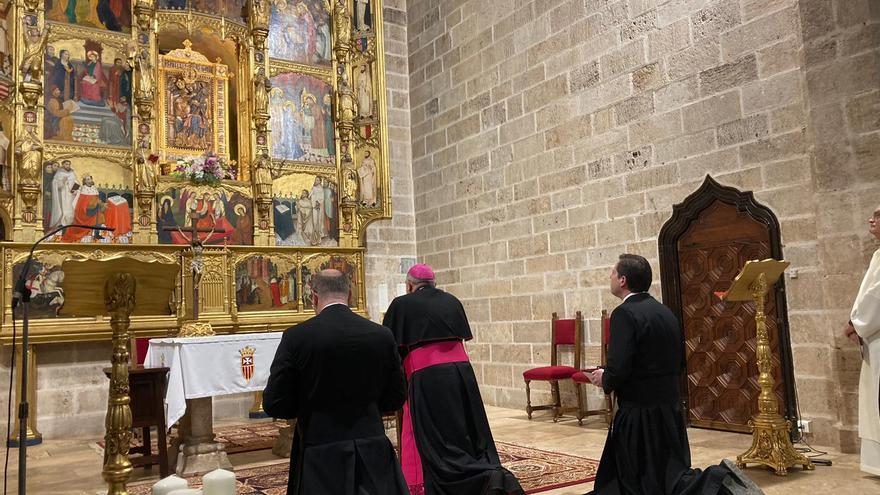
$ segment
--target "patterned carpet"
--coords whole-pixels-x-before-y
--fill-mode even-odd
[[[593,481],[599,461],[581,457],[495,441],[503,465],[516,475],[528,495]],[[289,463],[287,459],[279,459],[277,463],[260,467],[236,469],[237,495],[285,495]],[[227,451],[231,453],[271,448],[279,428],[284,422],[263,422],[219,428],[216,432],[218,440],[227,444]],[[128,485],[130,495],[149,495],[153,481]],[[191,488],[201,487],[200,477],[187,477]]]

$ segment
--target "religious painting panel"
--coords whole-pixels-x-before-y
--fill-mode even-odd
[[[243,14],[244,0],[159,0],[155,3],[158,9],[179,10],[184,10],[188,8],[194,11],[206,13],[214,15],[218,15],[241,22],[245,22]]]
[[[43,163],[43,227],[45,234],[61,225],[75,224],[115,229],[111,231],[78,228],[70,228],[56,234],[48,240],[56,242],[81,243],[130,244],[132,240],[132,227],[134,204],[130,173],[116,164],[93,158],[60,155]]]
[[[331,164],[335,163],[335,143],[332,107],[332,88],[328,83],[314,76],[296,73],[281,73],[271,78],[272,88],[270,95],[269,104],[272,144],[272,157],[276,159],[301,161],[310,163]]]
[[[32,263],[26,279],[26,287],[31,290],[31,298],[29,308],[29,318],[34,319],[57,318],[64,301],[64,292],[62,286],[64,279],[64,273],[61,267],[62,259],[52,261],[35,259]],[[12,271],[12,280],[18,280],[24,268],[24,260],[14,265]],[[19,304],[14,310],[15,319],[21,319],[23,306]]]
[[[316,246],[333,247],[338,246],[338,195],[336,183],[327,178],[303,173],[294,173],[276,179],[273,183],[273,210],[275,233],[275,243],[279,246]]]
[[[330,14],[325,0],[272,0],[269,23],[268,47],[269,57],[294,62],[330,66],[332,58],[332,42],[330,26]]]
[[[157,227],[158,239],[161,244],[190,244],[192,237],[193,223],[198,231],[198,237],[204,245],[253,245],[253,201],[239,191],[229,192],[223,189],[218,189],[202,186],[182,186],[170,188],[157,194]]]
[[[223,64],[210,62],[205,55],[193,50],[190,40],[185,40],[183,49],[174,50],[160,57],[159,81],[160,151],[161,158],[169,162],[179,159],[190,159],[213,154],[225,160],[229,159],[227,120],[228,114],[228,67]]]
[[[132,21],[131,0],[44,0],[46,20],[62,23],[72,24],[109,31],[130,33]]]
[[[71,38],[49,42],[46,47],[44,62],[44,139],[56,142],[92,145],[131,146],[132,138],[131,128],[132,68],[128,65],[124,46],[85,38]]]
[[[295,264],[291,260],[265,255],[258,255],[244,259],[235,266],[235,299],[238,312],[296,310],[298,306],[297,271]]]
[[[351,281],[351,297],[349,301],[349,306],[356,308],[358,305],[358,295],[360,292],[358,272],[358,268],[349,257],[333,254],[328,255],[323,254],[313,256],[304,260],[301,269],[302,296],[301,300],[303,309],[310,310],[314,309],[312,302],[311,282],[314,274],[326,269],[336,269],[348,276]]]

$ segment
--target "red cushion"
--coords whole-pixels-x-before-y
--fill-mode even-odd
[[[524,380],[550,380],[569,379],[573,373],[574,373],[578,370],[573,367],[567,366],[547,366],[527,370],[523,374]]]
[[[554,321],[554,343],[558,345],[575,345],[576,327],[576,320],[572,319],[559,319]]]
[[[579,383],[590,383],[590,382],[584,371],[577,371],[571,375],[571,378],[574,382]]]

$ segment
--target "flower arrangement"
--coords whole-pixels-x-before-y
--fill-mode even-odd
[[[201,159],[177,160],[175,169],[169,174],[173,177],[189,180],[192,184],[202,184],[215,186],[220,184],[221,180],[228,177],[224,160],[214,155],[210,155]]]

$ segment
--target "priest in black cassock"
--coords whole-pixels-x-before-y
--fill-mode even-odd
[[[287,493],[291,495],[405,495],[407,490],[393,447],[385,433],[381,415],[383,411],[396,410],[404,404],[406,389],[400,360],[393,337],[387,329],[353,313],[347,305],[350,295],[350,279],[338,270],[328,269],[320,272],[312,278],[311,294],[316,316],[285,331],[276,353],[263,397],[263,408],[271,417],[297,420],[294,436]]]
[[[646,259],[638,255],[622,254],[611,273],[611,293],[624,300],[611,314],[611,336],[606,367],[587,374],[592,383],[603,388],[606,394],[615,393],[619,406],[605,444],[592,494],[601,495],[690,495],[703,494],[741,495],[763,494],[761,490],[728,460],[703,471],[691,468],[690,452],[679,389],[685,365],[683,332],[674,314],[648,293],[652,278],[651,266]]]
[[[523,495],[524,491],[513,474],[501,466],[474,373],[463,345],[472,335],[463,306],[457,298],[435,287],[433,270],[426,264],[416,264],[409,270],[406,283],[407,294],[394,299],[385,314],[384,325],[391,329],[404,359],[404,367],[408,383],[409,397],[404,408],[401,441],[401,463],[410,495]]]

